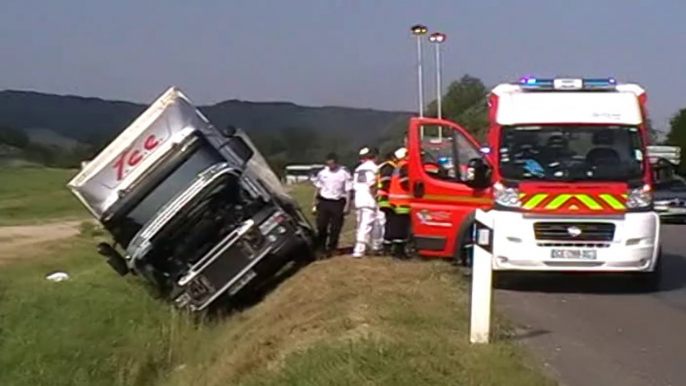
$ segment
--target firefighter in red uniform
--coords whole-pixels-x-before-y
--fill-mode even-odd
[[[388,228],[394,223],[394,219],[395,213],[389,202],[390,186],[393,173],[397,165],[397,160],[393,152],[387,155],[387,160],[380,164],[377,175],[377,200],[380,212],[378,217],[383,228],[383,254],[388,255],[391,253],[392,239],[391,240],[392,230]]]
[[[409,233],[411,224],[410,211],[410,197],[409,177],[407,159],[407,149],[403,147],[399,149],[394,153],[395,157],[398,161],[391,178],[389,190],[389,202],[395,213],[388,227],[391,234],[387,237],[392,240],[391,253],[393,257],[402,259],[407,257],[406,251],[406,247],[409,237]]]

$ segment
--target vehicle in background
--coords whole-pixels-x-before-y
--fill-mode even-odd
[[[131,273],[147,279],[166,297],[179,307],[197,311],[205,309],[218,300],[230,298],[264,282],[292,261],[310,260],[313,230],[294,199],[287,194],[276,176],[243,131],[234,128],[216,129],[180,90],[172,87],[167,91],[73,178],[67,185],[71,191],[112,236],[113,243],[100,243],[97,250],[120,275]]]
[[[318,164],[311,164],[309,165],[286,165],[284,172],[284,180],[286,184],[290,185],[298,183],[307,182],[312,182],[320,170],[324,169],[324,165]]]
[[[686,181],[676,173],[680,160],[680,147],[669,147],[671,149],[663,149],[668,147],[661,147],[663,151],[658,153],[653,149],[648,149],[653,168],[653,173],[655,182],[654,197],[654,208],[664,223],[686,223]],[[667,158],[662,158],[665,154]],[[666,154],[668,150],[670,154]]]
[[[673,165],[679,165],[681,158],[681,151],[680,147],[676,146],[651,145],[653,146],[647,146],[647,151],[648,157],[651,163],[654,164],[660,159],[663,159],[669,162]]]
[[[494,218],[492,264],[495,271],[568,271],[634,273],[640,279],[637,283],[653,286],[659,282],[661,272],[660,221],[653,209],[652,173],[647,154],[646,93],[639,85],[621,84],[614,79],[547,79],[523,78],[519,82],[497,85],[488,96],[489,116],[488,148],[484,148],[456,123],[433,119],[412,119],[408,135],[413,236],[419,255],[442,257],[461,257],[469,252],[463,248],[469,245],[474,211],[478,208],[492,211]],[[451,172],[429,174],[425,172],[421,133],[426,133],[431,126],[452,129],[452,144],[447,155],[455,161]]]
[[[655,190],[654,194],[655,204],[655,210],[664,223],[674,222],[682,224],[686,224],[686,180],[676,175],[673,179],[659,182],[655,184]]]

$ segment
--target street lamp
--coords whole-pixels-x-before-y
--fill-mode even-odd
[[[441,73],[441,53],[440,46],[446,39],[446,35],[438,32],[430,35],[429,40],[430,42],[434,43],[435,49],[436,73],[436,81],[437,103],[437,108],[438,118],[441,119],[442,117],[442,96]]]
[[[428,29],[426,26],[418,24],[411,27],[412,34],[416,37],[417,47],[417,60],[418,82],[418,93],[419,113],[420,117],[424,117],[424,107],[423,84],[422,61],[422,37],[428,33]]]
[[[437,104],[437,118],[442,120],[442,101],[441,62],[441,52],[440,47],[442,43],[446,40],[446,35],[442,33],[437,32],[429,35],[429,42],[434,43],[435,49],[436,82]],[[442,128],[439,128],[439,139],[443,138],[442,137]]]

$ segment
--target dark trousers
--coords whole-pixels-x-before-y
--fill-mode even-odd
[[[339,237],[344,221],[344,217],[345,199],[335,200],[329,200],[320,197],[318,198],[316,224],[318,233],[315,247],[319,250],[323,250],[328,252],[332,252],[338,248]]]
[[[382,207],[381,210],[384,214],[385,218],[384,228],[383,245],[384,252],[389,253],[391,248],[392,243],[393,229],[392,227],[395,221],[396,222],[395,218],[396,214],[392,208],[388,207]]]
[[[411,218],[409,214],[397,214],[394,211],[390,218],[390,222],[387,217],[387,225],[388,233],[384,237],[390,242],[391,254],[395,257],[402,258],[406,257],[405,249],[408,241],[411,224]]]

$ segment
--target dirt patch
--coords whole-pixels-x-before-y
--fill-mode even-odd
[[[83,221],[68,221],[66,222],[57,222],[38,225],[6,226],[0,227],[0,264],[13,259],[30,257],[37,254],[47,247],[50,243],[78,235],[80,231],[80,227]]]

